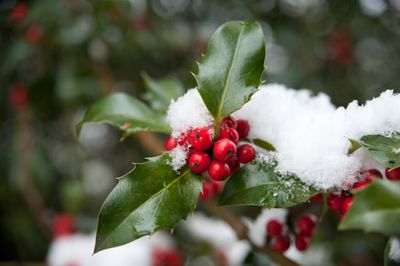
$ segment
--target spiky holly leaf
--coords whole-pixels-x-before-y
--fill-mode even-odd
[[[184,218],[195,208],[199,194],[202,189],[202,177],[193,173],[188,168],[184,168],[178,175],[167,162],[170,160],[168,153],[163,155],[152,159],[144,163],[136,164],[133,170],[119,179],[117,186],[115,187],[104,202],[99,214],[95,248],[95,252],[125,244],[145,235],[149,235],[160,229],[173,229],[179,221]]]
[[[303,183],[299,178],[294,175],[282,175],[276,171],[277,162],[273,161],[268,162],[256,159],[250,163],[243,166],[229,179],[220,198],[219,205],[252,205],[273,208],[283,208],[292,206],[306,201],[312,196],[318,192],[316,189]]]
[[[84,123],[108,123],[121,130],[125,136],[141,131],[150,131],[170,134],[170,128],[165,122],[161,115],[157,114],[141,101],[131,96],[124,93],[115,93],[102,99],[92,105],[86,113],[83,119],[77,126],[77,133],[78,135]]]
[[[393,235],[400,234],[400,227],[398,226],[400,223],[400,182],[396,181],[380,180],[376,179],[367,187],[359,191],[355,192],[352,206],[351,207],[340,224],[338,229],[361,229],[368,232],[379,232],[389,236]]]
[[[360,144],[367,149],[369,153],[375,160],[389,168],[395,168],[400,167],[400,132],[389,137],[384,136],[380,135],[368,135],[361,138]]]
[[[207,51],[199,64],[199,70],[196,76],[199,91],[209,111],[214,117],[217,125],[222,117],[226,116],[239,109],[245,104],[256,91],[261,82],[261,77],[264,70],[265,46],[264,36],[259,23],[255,22],[234,21],[221,25],[210,39]]]

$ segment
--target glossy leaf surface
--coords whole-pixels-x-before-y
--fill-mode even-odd
[[[261,82],[261,77],[264,70],[265,46],[264,37],[260,25],[256,22],[233,21],[223,25],[214,33],[209,42],[207,51],[199,64],[199,70],[196,76],[199,91],[208,109],[218,123],[223,117],[230,114],[243,106],[256,91]]]
[[[355,193],[353,203],[351,207],[340,224],[339,229],[361,229],[368,232],[377,232],[385,234],[389,236],[393,235],[400,234],[400,182],[396,181],[380,180],[375,180],[367,187]]]
[[[104,123],[110,124],[122,131],[124,136],[132,134],[139,131],[151,131],[165,133],[169,133],[171,128],[164,122],[162,117],[154,112],[141,101],[124,93],[116,93],[102,99],[91,106],[85,115],[83,120],[77,126],[78,135],[83,124],[91,122]]]
[[[202,189],[202,177],[193,173],[188,169],[184,169],[178,175],[166,161],[170,159],[166,153],[162,156],[153,158],[144,163],[136,164],[134,169],[123,177],[119,178],[119,182],[104,202],[99,215],[96,239],[95,252],[125,244],[145,235],[149,235],[160,229],[173,229],[179,221],[184,218],[195,208],[199,194]]]
[[[303,183],[295,175],[283,175],[276,172],[276,162],[261,162],[257,160],[253,160],[253,162],[243,166],[229,179],[220,198],[219,205],[252,205],[273,208],[283,208],[292,206],[306,201],[312,196],[318,192],[315,189]]]
[[[395,134],[390,137],[379,135],[368,135],[361,138],[361,145],[366,148],[369,153],[375,160],[389,168],[395,168],[400,167],[400,134]]]

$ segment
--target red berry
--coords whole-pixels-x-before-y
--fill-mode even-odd
[[[298,225],[299,233],[308,236],[312,236],[315,230],[316,223],[317,219],[315,215],[309,214],[304,214],[298,221]]]
[[[249,132],[250,127],[248,121],[246,120],[240,119],[238,120],[237,121],[237,131],[239,135],[239,138],[242,139],[246,138]]]
[[[308,236],[301,234],[300,234],[296,236],[295,243],[296,248],[300,251],[302,251],[306,250],[309,246],[310,242],[310,238]]]
[[[386,174],[387,179],[392,180],[400,180],[400,167],[392,169],[389,168],[386,168],[385,172]]]
[[[234,158],[234,160],[231,160],[227,162],[230,168],[230,172],[229,176],[230,176],[240,168],[240,162],[236,159],[238,158]]]
[[[179,145],[183,145],[186,144],[186,143],[188,139],[188,135],[182,132],[178,138],[178,143]]]
[[[340,212],[340,211],[342,207],[342,203],[345,197],[341,194],[336,194],[330,193],[327,200],[328,207],[334,212]]]
[[[22,109],[27,106],[28,100],[28,93],[27,88],[23,85],[18,83],[11,87],[11,89],[9,99],[12,107],[18,110]]]
[[[25,19],[26,16],[28,11],[28,7],[26,3],[18,3],[13,10],[10,15],[10,20],[13,22],[19,22]]]
[[[224,117],[221,121],[220,126],[222,129],[227,128],[232,128],[236,129],[237,127],[237,123],[232,117],[228,116],[226,117]]]
[[[203,152],[200,152],[194,151],[189,158],[189,166],[192,171],[196,173],[201,173],[207,170],[211,162],[209,155]]]
[[[353,185],[353,189],[358,190],[362,189],[363,188],[372,182],[374,178],[382,178],[382,174],[376,169],[371,169],[361,173],[362,180],[357,182]]]
[[[244,144],[238,148],[237,155],[238,159],[240,163],[248,163],[254,159],[255,157],[255,150],[252,146],[248,144]]]
[[[37,24],[34,24],[30,26],[25,33],[25,38],[28,43],[35,44],[40,42],[43,37],[44,33],[42,26],[41,26]]]
[[[266,226],[267,232],[267,236],[270,237],[280,236],[282,233],[283,229],[283,225],[280,221],[273,219],[269,221]]]
[[[209,128],[198,128],[200,129],[195,129],[190,132],[188,137],[190,145],[196,150],[199,151],[203,151],[207,150],[211,147],[213,143],[213,139]]]
[[[223,128],[220,130],[219,139],[223,139],[226,138],[232,141],[236,144],[239,142],[239,135],[237,131],[235,129],[231,128]]]
[[[230,140],[228,139],[221,139],[216,142],[213,149],[213,153],[216,159],[217,159],[222,162],[227,162],[232,160],[235,159],[236,153],[236,144]]]
[[[379,170],[375,169],[370,169],[366,171],[362,174],[364,174],[366,175],[365,178],[371,178],[369,179],[376,178],[382,178],[383,176],[381,172]]]
[[[286,236],[278,236],[274,238],[272,242],[272,249],[273,249],[278,252],[282,253],[289,249],[290,245],[290,239]]]
[[[183,265],[183,261],[182,256],[177,250],[170,250],[157,248],[153,251],[152,258],[152,266],[179,266]]]
[[[176,139],[170,136],[170,137],[167,138],[164,143],[164,147],[166,151],[169,151],[175,148],[177,145],[178,144]]]
[[[221,193],[224,187],[224,183],[219,181],[216,181],[212,179],[210,181],[212,185],[213,191],[213,193],[218,195],[219,194]]]
[[[318,193],[320,194],[317,194],[311,197],[310,200],[310,201],[315,202],[321,202],[323,200],[323,196],[322,193]]]
[[[351,206],[353,202],[353,197],[348,197],[344,199],[342,205],[342,209],[341,211],[343,215],[347,213]]]
[[[64,213],[56,215],[53,221],[53,237],[56,238],[61,236],[70,235],[74,230],[74,221],[73,216],[67,213]]]
[[[213,161],[210,165],[208,169],[208,172],[210,176],[213,180],[220,181],[224,180],[228,177],[230,173],[230,169],[228,164],[217,161]]]
[[[203,183],[202,190],[199,195],[199,199],[202,200],[206,200],[211,197],[213,196],[214,189],[213,184],[209,181],[204,181]]]

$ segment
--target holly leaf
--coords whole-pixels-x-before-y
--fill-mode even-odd
[[[260,206],[270,208],[286,208],[306,201],[312,196],[318,192],[316,189],[303,183],[299,178],[294,175],[283,175],[276,172],[276,166],[276,161],[266,162],[256,159],[250,163],[243,166],[229,179],[219,200],[219,205],[249,205]]]
[[[175,227],[177,223],[195,209],[199,194],[202,189],[202,177],[185,168],[178,175],[167,162],[170,159],[168,153],[161,156],[153,158],[144,163],[136,164],[133,170],[119,179],[118,183],[104,202],[99,214],[95,248],[95,253],[105,249],[123,245],[145,235],[149,235],[160,229],[171,229]]]
[[[104,98],[92,105],[86,113],[83,119],[76,127],[78,136],[81,128],[84,123],[94,122],[99,123],[107,123],[121,130],[124,136],[130,135],[139,131],[151,131],[169,134],[170,130],[169,126],[164,121],[161,115],[154,113],[149,107],[139,100],[124,93],[115,93]]]
[[[389,137],[384,136],[380,135],[368,135],[361,138],[360,144],[366,148],[369,153],[375,160],[389,168],[395,168],[400,167],[400,133],[396,133]]]
[[[398,266],[400,262],[400,241],[398,238],[392,237],[388,240],[388,241],[385,248],[384,255],[384,265],[387,266]]]
[[[163,113],[167,110],[170,104],[172,99],[176,99],[182,95],[183,95],[185,91],[183,86],[178,80],[173,78],[169,78],[157,80],[153,79],[145,73],[142,73],[142,77],[147,91],[143,97],[150,103],[151,108],[160,112]]]
[[[400,182],[384,180],[375,180],[367,187],[359,191],[355,192],[353,203],[351,207],[340,224],[338,229],[361,229],[368,232],[377,232],[385,234],[389,236],[393,235],[400,234],[400,227],[398,226],[400,223]]]
[[[251,142],[255,145],[267,151],[276,151],[276,149],[271,143],[261,139],[257,138],[255,139],[251,139]]]
[[[256,91],[261,82],[261,77],[264,70],[265,46],[264,36],[260,25],[256,22],[233,21],[225,24],[218,28],[211,38],[209,42],[207,51],[199,64],[199,69],[198,73],[195,77],[198,85],[198,89],[205,104],[217,123],[225,116],[241,108],[250,98]]]

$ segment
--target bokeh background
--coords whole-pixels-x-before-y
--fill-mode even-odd
[[[90,104],[113,91],[124,91],[150,102],[153,107],[158,107],[146,89],[146,82],[152,79],[184,88],[194,87],[195,81],[190,72],[197,72],[196,61],[206,49],[208,39],[220,24],[230,20],[256,20],[260,22],[266,36],[267,46],[266,70],[264,77],[267,83],[278,82],[294,88],[304,88],[329,94],[336,105],[345,105],[354,100],[364,101],[387,89],[400,87],[400,0],[355,0],[345,1],[323,0],[104,0],[43,0],[21,1],[1,0],[0,5],[0,232],[0,261],[44,262],[49,245],[54,237],[54,222],[63,214],[73,217],[75,231],[88,232],[95,230],[96,216],[103,200],[115,184],[115,178],[130,170],[132,161],[139,162],[153,153],[150,146],[144,143],[148,136],[139,135],[120,142],[120,134],[114,129],[105,125],[86,125],[78,139],[73,129]],[[330,242],[334,263],[341,265],[381,265],[385,239],[379,235],[356,232],[335,233],[337,218],[329,214],[320,229],[317,241]],[[185,235],[175,233],[178,242]]]

